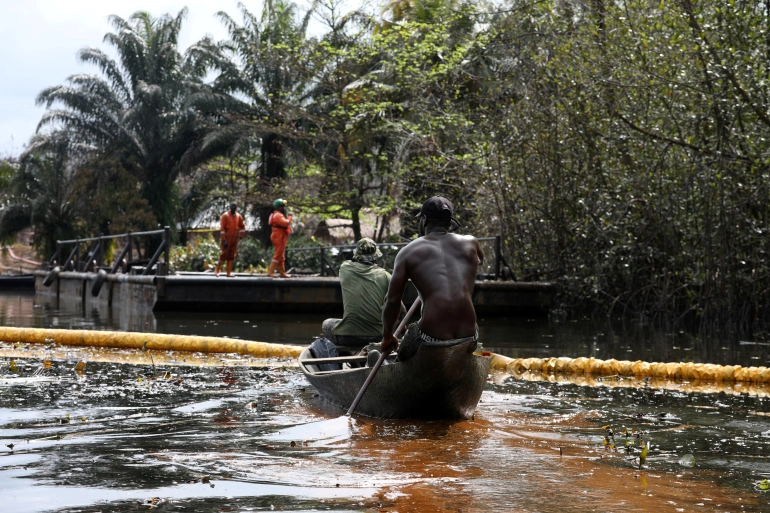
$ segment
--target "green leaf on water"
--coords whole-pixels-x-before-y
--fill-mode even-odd
[[[757,484],[758,488],[763,491],[770,490],[770,480],[766,479],[764,479]]]

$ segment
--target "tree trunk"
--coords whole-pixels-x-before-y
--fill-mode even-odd
[[[351,212],[352,225],[354,234],[354,241],[360,240],[362,236],[361,234],[360,215],[360,207],[354,207]]]
[[[262,176],[267,179],[278,178],[285,178],[285,168],[282,154],[283,150],[281,142],[278,135],[273,132],[264,136],[262,140],[261,152],[262,164]]]
[[[270,238],[272,230],[268,223],[270,215],[273,210],[273,206],[261,206],[259,207],[254,207],[253,211],[253,215],[259,219],[259,228],[256,235],[258,239],[264,248],[270,247],[272,244]]]

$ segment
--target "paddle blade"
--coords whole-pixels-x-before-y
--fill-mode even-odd
[[[352,436],[353,430],[351,417],[343,416],[337,418],[297,425],[278,431],[267,436],[266,438],[273,441],[294,442],[300,443],[307,442],[321,442],[324,444],[330,444],[348,440]]]

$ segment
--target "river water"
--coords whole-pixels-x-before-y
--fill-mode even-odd
[[[386,421],[357,418],[348,422],[348,436],[331,440],[275,438],[275,433],[287,427],[337,417],[344,413],[320,400],[291,360],[263,360],[240,356],[21,346],[5,343],[0,348],[0,512],[227,511],[299,511],[476,512],[499,511],[551,512],[570,511],[770,511],[770,492],[764,491],[762,481],[770,478],[770,399],[766,390],[753,388],[745,393],[697,393],[685,389],[653,389],[641,383],[626,388],[520,381],[500,373],[490,377],[474,419],[460,422]],[[545,319],[489,319],[478,321],[485,348],[511,356],[589,356],[666,361],[684,360],[768,366],[767,346],[760,341],[707,342],[684,334],[623,333],[580,322],[552,323]],[[0,295],[0,325],[93,329],[122,329],[224,336],[272,342],[306,344],[318,333],[322,316],[235,314],[178,314],[126,313],[82,310],[28,295]],[[647,459],[640,465],[640,450],[649,443]]]

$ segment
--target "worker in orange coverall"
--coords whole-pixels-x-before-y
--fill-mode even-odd
[[[221,230],[220,237],[221,251],[219,259],[215,272],[215,276],[219,276],[222,261],[226,261],[226,268],[227,276],[232,278],[232,272],[233,262],[237,253],[237,247],[239,239],[243,238],[245,234],[245,225],[242,216],[236,212],[236,204],[232,202],[229,206],[229,211],[222,214],[220,221],[220,226]]]
[[[292,214],[286,215],[286,209],[287,201],[279,198],[274,201],[274,210],[269,218],[269,224],[272,228],[271,237],[271,241],[275,249],[274,255],[268,269],[267,273],[269,277],[275,277],[274,272],[277,268],[280,277],[285,278],[291,277],[285,271],[285,253],[291,228]]]

